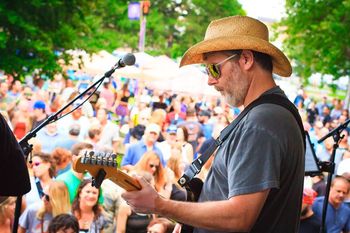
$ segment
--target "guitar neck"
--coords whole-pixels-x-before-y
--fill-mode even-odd
[[[141,186],[137,180],[117,168],[117,163],[115,162],[115,158],[108,158],[107,156],[91,155],[91,152],[82,156],[78,156],[78,157],[73,163],[73,168],[75,171],[80,173],[89,172],[94,179],[97,187],[99,187],[104,179],[109,179],[122,188],[128,191],[133,191],[140,190]]]

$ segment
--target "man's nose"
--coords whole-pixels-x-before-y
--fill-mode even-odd
[[[208,75],[208,80],[207,84],[210,86],[214,85],[214,84],[218,83],[218,80],[214,78],[210,75]]]

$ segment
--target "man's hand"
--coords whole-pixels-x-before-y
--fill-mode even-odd
[[[142,189],[138,191],[124,192],[122,195],[122,197],[135,212],[140,213],[156,213],[156,203],[161,200],[161,198],[157,191],[146,181],[140,176],[135,176],[135,180],[136,178],[142,187]]]

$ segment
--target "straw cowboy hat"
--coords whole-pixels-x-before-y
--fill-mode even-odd
[[[245,16],[232,16],[216,20],[211,22],[208,27],[203,41],[196,44],[186,51],[180,63],[180,67],[185,65],[199,63],[204,63],[203,58],[203,54],[208,52],[228,50],[248,49],[267,54],[271,56],[273,65],[273,72],[281,76],[288,77],[292,74],[292,69],[289,61],[285,55],[276,47],[269,42],[268,30],[265,24],[255,19]]]

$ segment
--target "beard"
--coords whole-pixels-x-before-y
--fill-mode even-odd
[[[229,105],[236,107],[242,106],[247,95],[250,84],[249,80],[245,77],[241,75],[238,74],[237,71],[233,71],[229,82],[228,81],[226,90],[220,90],[226,101]],[[233,72],[236,72],[236,74],[234,73]]]

